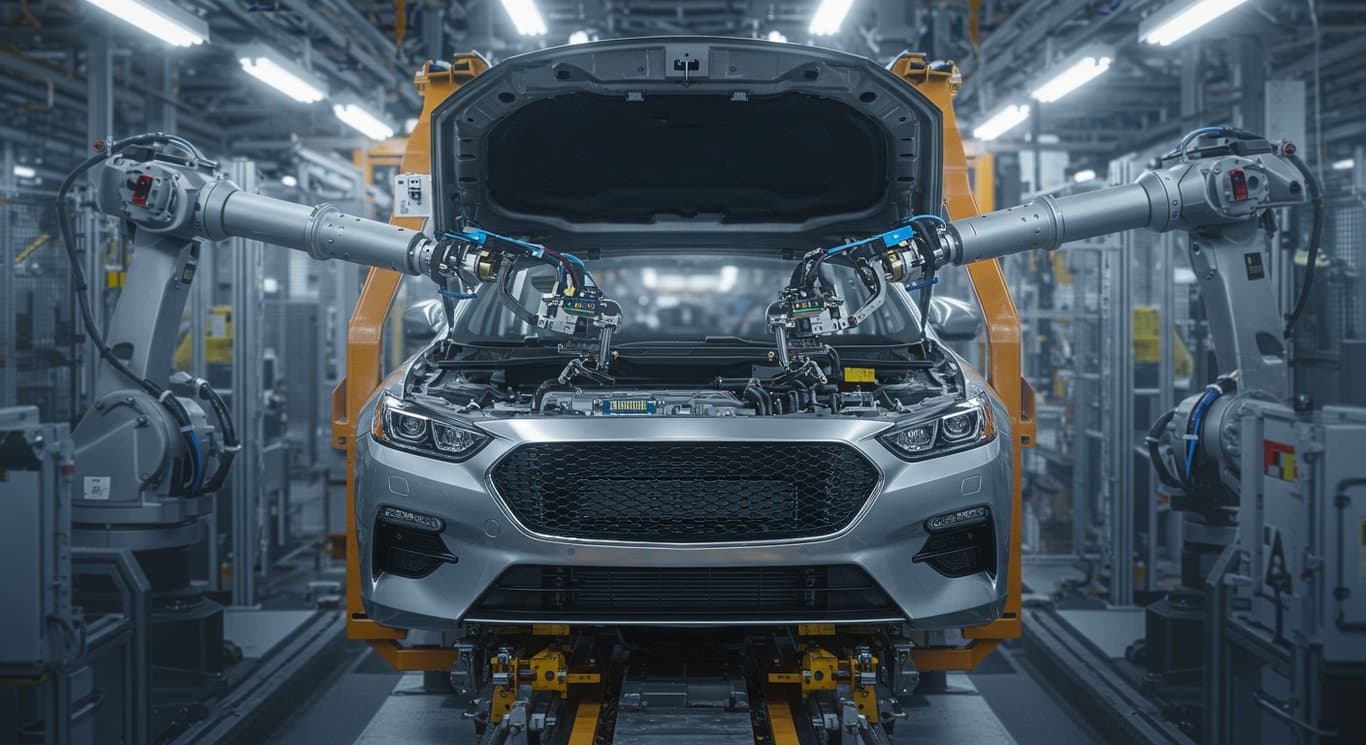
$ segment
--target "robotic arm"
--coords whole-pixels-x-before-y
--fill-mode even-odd
[[[104,362],[97,377],[93,406],[73,433],[86,492],[76,495],[91,523],[175,524],[165,532],[167,546],[187,541],[183,531],[207,505],[187,506],[220,486],[237,447],[226,408],[208,383],[171,372],[177,331],[199,261],[199,242],[239,237],[303,251],[318,260],[335,259],[431,278],[450,302],[474,296],[465,287],[497,282],[505,304],[535,327],[570,336],[598,331],[597,349],[567,366],[565,376],[609,380],[610,337],[620,322],[620,308],[598,288],[579,259],[547,248],[475,229],[439,237],[346,213],[331,205],[305,206],[247,192],[222,177],[216,164],[181,137],[156,133],[96,145],[97,154],[73,170],[59,190],[60,218],[87,332]],[[86,172],[94,172],[97,208],[120,219],[132,237],[133,255],[126,286],[104,334],[94,321],[65,211],[65,195]],[[535,314],[521,307],[508,292],[509,280],[531,260],[556,265],[560,281]],[[209,402],[219,425],[215,428],[197,400]]]
[[[842,313],[840,299],[816,287],[815,270],[823,260],[851,262],[859,271],[876,273],[875,284],[884,290],[887,282],[909,281],[908,290],[932,282],[935,269],[946,264],[960,265],[1038,249],[1053,251],[1064,243],[1140,228],[1161,232],[1184,230],[1191,234],[1191,258],[1206,304],[1221,368],[1238,370],[1242,385],[1286,397],[1289,387],[1284,358],[1283,325],[1262,258],[1262,239],[1273,228],[1272,209],[1306,202],[1317,186],[1290,144],[1273,143],[1241,131],[1210,128],[1221,137],[1207,146],[1190,148],[1191,137],[1165,159],[1162,168],[1144,173],[1135,183],[1064,197],[1042,196],[1023,205],[947,223],[919,220],[873,238],[817,251],[804,258],[778,303],[770,308],[770,324],[786,364],[791,340],[812,340],[856,325],[885,300],[885,293],[874,291],[868,303],[853,313]]]
[[[1149,438],[1150,455],[1164,481],[1187,494],[1184,508],[1212,515],[1236,503],[1237,464],[1236,425],[1239,402],[1251,398],[1285,400],[1291,394],[1284,339],[1289,336],[1308,288],[1308,280],[1288,318],[1282,317],[1263,257],[1267,236],[1275,231],[1274,209],[1313,202],[1316,224],[1311,239],[1311,271],[1322,221],[1319,187],[1291,144],[1275,142],[1241,130],[1213,127],[1195,131],[1133,183],[1065,197],[1042,196],[1020,206],[944,224],[919,221],[867,240],[814,252],[805,257],[769,314],[780,355],[791,374],[813,365],[789,355],[791,341],[809,345],[821,337],[855,325],[864,317],[863,310],[844,315],[837,299],[813,285],[813,270],[823,259],[851,261],[861,272],[877,271],[877,283],[910,281],[909,290],[933,281],[934,269],[945,264],[961,265],[1039,249],[1051,251],[1068,242],[1140,228],[1161,232],[1183,230],[1190,235],[1189,255],[1204,303],[1219,366],[1231,373],[1209,389],[1185,401],[1158,421]]]

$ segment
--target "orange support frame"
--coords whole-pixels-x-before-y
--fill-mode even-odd
[[[402,647],[397,643],[407,635],[406,630],[390,628],[366,618],[360,598],[360,573],[354,509],[355,425],[361,410],[383,379],[383,327],[402,275],[393,271],[372,269],[367,275],[348,328],[346,376],[332,393],[334,446],[347,452],[346,528],[346,594],[348,637],[368,640],[379,654],[397,670],[448,670],[455,660],[455,650],[437,647]],[[415,76],[415,83],[425,102],[418,122],[406,143],[401,162],[402,172],[431,173],[430,121],[435,108],[470,79],[488,69],[488,62],[474,53],[455,56],[449,69],[438,69],[429,60]],[[415,230],[423,229],[422,218],[392,218],[391,223]]]
[[[1019,316],[998,261],[977,262],[966,267],[986,320],[987,379],[1011,416],[1013,480],[1012,515],[1007,574],[1007,596],[1003,617],[989,624],[962,629],[968,643],[962,647],[917,649],[911,654],[921,670],[965,670],[975,668],[1001,640],[1020,637],[1021,583],[1022,461],[1024,448],[1033,446],[1035,433],[1035,392],[1021,374],[1021,330]],[[922,54],[904,54],[892,63],[889,69],[923,93],[942,112],[943,152],[943,198],[950,220],[981,214],[972,181],[968,161],[952,102],[961,78],[956,68],[932,69]],[[990,181],[978,184],[987,195]],[[978,173],[989,179],[989,167]]]
[[[1022,518],[1021,489],[1022,449],[1034,445],[1034,391],[1021,376],[1021,337],[1019,317],[998,262],[985,260],[967,267],[987,323],[988,381],[1006,406],[1012,421],[1013,506],[1007,576],[1007,600],[1003,617],[987,625],[962,629],[968,644],[956,647],[925,647],[912,652],[917,665],[921,670],[971,670],[1003,640],[1020,637],[1021,581],[1020,527]],[[397,670],[448,670],[455,660],[455,650],[438,647],[402,647],[397,643],[407,635],[406,630],[387,627],[366,618],[360,599],[359,563],[354,514],[355,426],[360,410],[383,380],[383,326],[402,275],[373,268],[367,276],[348,329],[347,376],[333,391],[333,445],[347,453],[346,607],[348,636],[366,640]],[[981,214],[952,103],[960,78],[956,69],[932,70],[922,55],[904,54],[890,65],[891,71],[915,87],[943,112],[943,199],[951,219]],[[456,55],[449,70],[434,69],[429,61],[414,79],[424,98],[423,112],[403,152],[401,168],[403,172],[430,173],[430,120],[433,110],[462,85],[489,67],[477,54]],[[422,228],[422,220],[395,218],[390,222],[416,230]]]

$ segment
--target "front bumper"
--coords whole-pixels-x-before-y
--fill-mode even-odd
[[[864,616],[841,615],[840,623],[904,622],[916,629],[956,628],[987,623],[1001,616],[1007,587],[1007,540],[1012,512],[1009,431],[1001,426],[994,440],[977,448],[911,464],[892,455],[875,437],[888,426],[882,421],[814,416],[810,417],[676,418],[625,419],[576,417],[507,419],[480,423],[495,439],[466,463],[449,463],[389,448],[363,434],[356,443],[356,528],[360,552],[362,601],[367,615],[378,623],[403,628],[448,630],[463,622],[498,622],[502,619],[480,617],[476,603],[505,571],[515,566],[691,568],[858,566],[883,590],[900,613],[872,612]],[[536,535],[522,527],[493,492],[486,474],[499,459],[521,443],[571,441],[841,441],[861,450],[881,470],[882,480],[860,514],[843,530],[825,537],[749,543],[666,544],[587,540]],[[445,522],[444,545],[457,559],[418,579],[373,571],[376,517],[385,504],[438,517]],[[989,505],[994,519],[994,569],[951,579],[913,557],[927,544],[926,518],[978,505]],[[727,625],[759,622],[739,614],[733,619],[671,617],[666,625]],[[765,619],[762,623],[819,623],[833,620],[816,615]],[[632,618],[594,618],[604,624],[639,623]],[[540,623],[584,622],[549,616],[533,620]],[[362,419],[359,432],[368,432],[371,408]],[[996,422],[1008,422],[1003,410],[996,412]]]

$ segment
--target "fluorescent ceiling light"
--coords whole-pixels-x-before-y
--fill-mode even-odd
[[[301,66],[297,65],[264,46],[251,46],[240,51],[239,61],[244,71],[264,83],[295,100],[304,103],[314,103],[326,97],[327,88],[325,83]]]
[[[1183,0],[1169,6],[1140,24],[1139,36],[1143,42],[1167,47],[1232,9],[1241,5],[1247,0]]]
[[[90,4],[106,12],[115,18],[156,37],[173,46],[186,47],[206,42],[209,38],[209,28],[204,20],[164,0],[87,0]]]
[[[772,42],[785,43],[789,40],[781,31],[775,29],[770,31],[767,35],[767,39]]]
[[[1355,160],[1352,158],[1348,158],[1335,161],[1331,163],[1332,170],[1349,170],[1355,168]],[[16,169],[16,175],[17,173],[17,167]]]
[[[809,28],[810,34],[827,36],[837,34],[844,19],[853,4],[853,0],[822,0],[813,16]]]
[[[37,174],[34,168],[24,165],[14,165],[12,171],[14,176],[19,178],[28,179],[35,178]]]
[[[404,125],[404,132],[408,134],[412,133],[416,128],[419,123],[419,119],[415,117],[405,119]]]
[[[394,135],[394,128],[381,118],[375,115],[357,103],[338,103],[333,106],[334,115],[344,123],[371,139],[378,141],[388,139]]]
[[[509,15],[519,34],[526,36],[543,35],[547,33],[547,27],[533,0],[501,0],[503,6]]]
[[[1100,76],[1110,68],[1114,53],[1110,49],[1097,46],[1082,51],[1057,68],[1058,72],[1050,77],[1032,91],[1031,97],[1043,103],[1055,102]]]
[[[1028,119],[1031,106],[1020,104],[1006,106],[973,130],[973,137],[978,140],[987,141],[993,140]]]
[[[286,174],[287,175],[282,176],[280,180],[282,185],[291,188],[298,186],[298,181],[295,176]]]
[[[568,43],[572,45],[586,43],[590,41],[590,34],[585,30],[577,30],[572,32],[568,38]]]
[[[1095,180],[1097,176],[1096,170],[1091,169],[1084,169],[1074,174],[1073,178],[1076,183],[1084,183]]]

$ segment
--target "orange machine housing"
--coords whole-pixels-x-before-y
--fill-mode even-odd
[[[390,270],[370,269],[348,328],[346,376],[333,392],[333,443],[347,454],[346,527],[346,604],[348,636],[365,640],[397,670],[448,671],[455,660],[455,651],[445,647],[402,645],[408,630],[383,626],[366,617],[360,600],[359,565],[354,513],[355,425],[360,411],[383,379],[383,334],[388,311],[397,292],[401,275]],[[920,670],[972,670],[1003,640],[1020,636],[1021,580],[1020,527],[1022,450],[1034,442],[1034,391],[1021,376],[1021,337],[1019,317],[998,262],[990,260],[969,265],[970,278],[986,319],[987,380],[1006,406],[1012,419],[1013,503],[1008,570],[1008,596],[1003,617],[989,624],[963,629],[963,645],[918,647],[912,654]],[[951,220],[981,213],[952,104],[961,77],[955,67],[931,66],[923,55],[904,53],[888,69],[929,98],[943,112],[943,199]],[[488,69],[488,63],[477,54],[456,55],[449,69],[440,69],[428,61],[414,78],[424,101],[422,113],[404,148],[400,167],[403,173],[431,173],[430,119],[435,108],[470,79]],[[416,230],[422,229],[422,219],[392,217],[391,223]],[[979,192],[989,201],[990,190]]]

